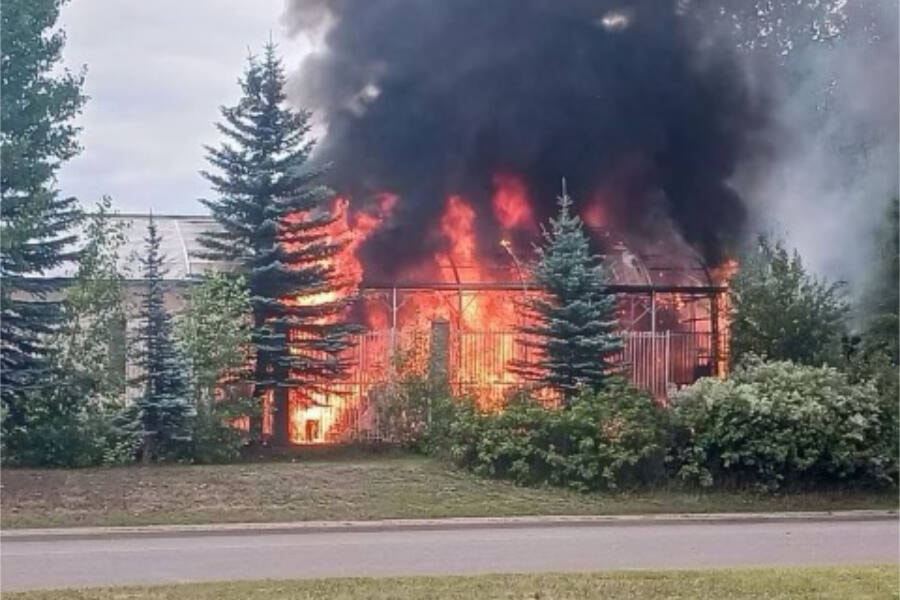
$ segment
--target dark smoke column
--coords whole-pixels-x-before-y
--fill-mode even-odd
[[[331,185],[359,202],[379,191],[395,192],[401,199],[393,225],[373,236],[365,247],[367,265],[381,265],[383,277],[391,277],[405,260],[432,253],[422,234],[436,225],[447,194],[461,194],[477,209],[485,243],[496,243],[489,202],[493,176],[499,172],[515,173],[525,180],[537,219],[545,220],[552,213],[561,176],[567,177],[572,195],[580,206],[599,201],[607,218],[621,230],[651,236],[660,220],[671,219],[683,235],[711,261],[718,261],[727,243],[739,234],[746,210],[727,181],[747,149],[749,136],[762,125],[762,112],[744,85],[742,72],[726,47],[698,49],[692,40],[701,38],[677,12],[678,3],[646,0],[616,3],[593,0],[296,0],[289,6],[287,20],[298,29],[328,21],[327,49],[307,59],[293,78],[302,103],[327,119],[329,130],[319,149],[319,160],[334,162]]]

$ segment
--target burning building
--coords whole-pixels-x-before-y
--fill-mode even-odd
[[[355,272],[362,295],[356,316],[368,328],[355,351],[354,380],[324,408],[294,404],[292,438],[297,442],[330,441],[376,429],[366,391],[388,376],[395,358],[417,344],[440,356],[452,387],[489,405],[518,383],[507,367],[520,351],[515,343],[516,302],[531,292],[526,266],[546,220],[555,214],[560,181],[564,178],[598,253],[606,257],[619,298],[626,362],[633,381],[662,399],[670,388],[722,370],[726,354],[723,321],[731,251],[745,220],[745,208],[730,182],[741,159],[759,151],[755,137],[766,121],[766,101],[753,93],[733,52],[689,15],[691,2],[580,0],[456,0],[452,2],[293,0],[284,18],[298,32],[318,31],[323,38],[319,48],[303,60],[290,81],[294,99],[327,124],[313,159],[332,165],[327,181],[337,192],[350,249],[334,266]]]
[[[530,257],[528,246],[514,244],[515,228],[485,251],[478,250],[474,212],[462,197],[447,197],[444,216],[433,235],[445,243],[435,245],[436,251],[395,278],[379,280],[367,274],[367,265],[357,257],[366,238],[390,221],[390,213],[402,200],[385,194],[374,212],[354,212],[339,198],[334,208],[342,214],[331,234],[352,238],[344,254],[334,259],[335,265],[352,284],[334,293],[359,295],[351,317],[365,326],[347,357],[353,363],[350,378],[311,404],[301,390],[290,394],[290,439],[297,444],[334,442],[383,436],[373,393],[397,376],[424,372],[438,362],[454,392],[474,396],[484,409],[490,409],[520,383],[509,368],[512,359],[521,357],[515,331],[522,317],[515,304],[534,289],[530,288],[525,261]],[[629,239],[602,228],[589,229],[604,251],[612,282],[611,291],[617,293],[625,348],[623,358],[630,380],[662,401],[672,388],[692,382],[699,376],[722,373],[727,355],[725,328],[727,270],[709,269],[701,255],[676,236],[655,241]],[[199,258],[198,234],[216,226],[211,218],[157,215],[153,217],[159,230],[168,269],[165,291],[167,308],[177,314],[194,278],[206,271],[228,267]],[[123,223],[126,243],[120,255],[122,273],[137,273],[135,259],[140,256],[147,218],[144,214],[109,217]],[[501,193],[496,198],[499,214],[526,214],[528,208],[510,209],[510,199]],[[123,352],[121,366],[129,380],[137,374]],[[137,278],[128,282],[129,298],[144,284]],[[61,272],[52,274],[62,284],[74,274]],[[123,322],[121,339],[137,322]],[[523,227],[533,227],[526,218]]]
[[[327,234],[350,240],[343,253],[328,260],[344,282],[333,294],[360,294],[350,317],[366,326],[347,358],[354,364],[350,378],[313,402],[302,389],[289,394],[290,439],[296,443],[319,443],[380,434],[371,391],[396,374],[400,357],[411,370],[438,361],[455,391],[472,395],[488,409],[519,383],[508,367],[520,351],[514,333],[521,317],[514,307],[531,292],[527,266],[544,224],[555,213],[560,181],[564,178],[594,244],[609,266],[625,344],[623,361],[633,382],[662,400],[671,388],[723,370],[727,354],[724,321],[730,248],[741,232],[746,210],[730,182],[741,159],[757,151],[755,135],[766,122],[766,104],[753,93],[731,51],[684,14],[691,1],[515,0],[423,2],[418,0],[292,0],[284,19],[298,30],[321,30],[322,46],[306,58],[291,78],[292,99],[321,118],[326,130],[312,159],[332,165],[326,181],[338,195],[332,208],[339,215]],[[172,235],[170,258],[184,262],[185,279],[197,273],[195,234],[213,221],[158,218],[160,229]]]
[[[366,241],[382,227],[390,227],[393,212],[403,201],[396,194],[382,193],[371,207],[354,213],[345,199],[337,198],[334,209],[340,216],[329,234],[350,239],[344,254],[333,259],[333,267],[359,286],[359,298],[352,318],[367,326],[348,357],[354,366],[349,380],[335,386],[333,392],[311,404],[303,398],[301,389],[290,395],[290,439],[296,443],[323,443],[381,435],[378,407],[372,403],[374,392],[400,375],[440,368],[454,392],[474,397],[485,411],[496,407],[508,392],[522,384],[510,367],[513,360],[528,360],[515,332],[526,316],[517,308],[523,298],[538,291],[530,284],[527,265],[539,228],[525,184],[512,174],[497,175],[491,201],[492,218],[504,233],[485,246],[485,232],[494,228],[478,222],[474,207],[461,195],[446,196],[441,215],[432,229],[420,232],[422,243],[434,249],[388,279],[377,280],[380,268],[371,269],[362,257]],[[702,256],[671,228],[666,236],[651,238],[627,235],[604,226],[588,208],[585,218],[594,220],[589,230],[606,263],[612,282],[609,290],[619,298],[619,318],[625,345],[622,360],[631,381],[663,401],[670,389],[723,371],[727,353],[724,322],[727,298],[725,285],[732,267],[730,262],[711,270]]]

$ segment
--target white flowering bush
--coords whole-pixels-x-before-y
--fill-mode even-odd
[[[872,382],[852,383],[845,373],[830,367],[810,367],[787,362],[764,362],[753,359],[734,371],[727,380],[703,379],[677,393],[672,400],[674,436],[669,459],[681,479],[703,485],[758,485],[772,490],[791,485],[818,485],[832,483],[897,484],[898,444],[895,399],[883,397]]]

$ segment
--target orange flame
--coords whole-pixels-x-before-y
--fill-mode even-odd
[[[727,291],[718,294],[717,301],[719,305],[719,319],[717,326],[719,336],[715,342],[718,347],[718,357],[717,372],[721,376],[727,372],[729,357],[729,337],[728,333],[730,308],[729,306],[730,298]],[[739,262],[733,258],[729,258],[717,267],[711,270],[711,277],[714,284],[727,288],[739,269]]]
[[[440,252],[435,256],[436,264],[443,266],[442,275],[445,282],[454,283],[484,282],[485,277],[476,253],[476,236],[474,228],[475,212],[464,200],[461,196],[455,195],[448,198],[441,220],[441,232],[449,246],[447,252]],[[469,304],[460,316],[465,324],[472,324],[473,320],[477,321],[479,310],[477,299],[473,303]]]
[[[324,234],[326,242],[339,245],[339,249],[332,255],[323,257],[309,264],[321,267],[336,274],[336,288],[327,291],[311,294],[301,294],[281,299],[286,305],[321,306],[356,293],[363,276],[363,266],[356,254],[359,247],[380,225],[389,214],[398,199],[395,195],[385,193],[379,195],[374,210],[357,212],[351,216],[348,198],[339,197],[334,200],[331,217],[326,225],[311,234]],[[296,443],[322,441],[347,403],[352,401],[352,390],[342,390],[331,393],[309,393],[302,390],[290,390],[289,399],[290,403],[291,439]],[[337,322],[347,315],[334,314],[318,318],[316,322],[322,324]],[[296,223],[308,217],[304,212],[288,215],[287,223]],[[303,242],[292,243],[288,242],[283,245],[287,248],[300,246]],[[292,339],[297,339],[301,332],[292,332]]]
[[[505,391],[519,383],[508,363],[521,352],[512,333],[525,317],[514,306],[528,292],[514,252],[518,232],[538,232],[524,179],[512,173],[498,173],[493,177],[492,215],[479,215],[461,194],[447,196],[437,228],[429,233],[443,241],[441,249],[402,276],[408,279],[453,285],[438,289],[406,294],[400,299],[382,296],[365,300],[360,308],[370,333],[360,337],[359,346],[353,350],[354,360],[359,362],[348,394],[327,394],[310,403],[292,404],[292,439],[298,443],[326,441],[350,427],[351,417],[366,409],[371,385],[393,375],[391,360],[398,352],[411,351],[415,358],[402,367],[404,373],[420,373],[427,369],[431,326],[438,320],[450,322],[447,363],[450,382],[458,392],[473,393],[483,409],[498,405]],[[395,194],[383,192],[365,209],[352,210],[347,198],[336,198],[333,207],[333,219],[325,229],[329,240],[346,242],[341,251],[317,263],[338,273],[341,282],[338,290],[289,298],[284,302],[308,304],[331,301],[357,291],[365,270],[358,255],[360,247],[389,217],[400,200]],[[678,322],[695,323],[709,316],[695,315],[693,298],[671,293],[657,303],[674,315]],[[601,189],[581,214],[587,226],[608,229],[608,194]],[[493,219],[504,235],[488,248],[479,248],[475,217]],[[522,281],[522,289],[467,291],[466,284],[498,282]],[[499,243],[511,258],[502,275],[493,270],[480,251],[496,257]],[[713,271],[714,281],[731,279],[738,265],[730,260]]]
[[[739,262],[733,258],[727,259],[717,267],[710,269],[711,279],[715,285],[728,286],[733,277],[737,274],[739,267]]]
[[[517,228],[528,229],[536,229],[526,187],[522,179],[512,174],[499,173],[494,175],[493,180],[494,191],[492,199],[493,212],[499,224],[506,230]]]

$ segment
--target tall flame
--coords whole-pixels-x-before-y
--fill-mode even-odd
[[[374,209],[351,214],[349,200],[343,197],[336,197],[331,208],[331,220],[314,234],[324,234],[325,242],[339,246],[338,252],[320,259],[312,263],[336,274],[336,285],[333,289],[313,294],[302,294],[281,299],[286,305],[309,306],[321,306],[357,293],[363,276],[363,266],[357,255],[358,248],[368,236],[377,229],[393,208],[397,200],[395,195],[384,193],[379,195]],[[333,393],[308,392],[303,390],[291,390],[289,395],[291,428],[291,439],[295,442],[319,441],[331,427],[335,418],[359,390],[336,388]],[[335,323],[347,317],[345,313],[325,316],[315,319],[316,324]],[[308,218],[307,214],[300,212],[288,216],[286,221],[290,223]],[[292,340],[304,334],[292,331]],[[292,244],[285,244],[289,249]]]
[[[365,298],[359,307],[370,333],[359,338],[360,346],[352,351],[359,367],[345,393],[325,394],[311,402],[294,402],[292,417],[292,439],[299,443],[328,441],[351,427],[353,420],[366,410],[371,385],[394,374],[391,360],[400,350],[409,349],[415,358],[402,368],[421,373],[427,365],[429,331],[438,320],[450,323],[450,333],[446,351],[451,383],[459,391],[474,394],[484,409],[496,406],[505,392],[519,382],[508,365],[521,349],[514,344],[513,332],[525,317],[514,307],[528,291],[526,274],[516,255],[518,233],[534,237],[538,230],[524,178],[512,173],[498,173],[493,177],[492,210],[494,223],[503,234],[490,249],[480,247],[475,209],[462,194],[447,196],[436,230],[421,234],[435,236],[441,243],[433,255],[402,276],[420,282],[442,284],[435,289],[405,294],[403,298]],[[331,220],[325,228],[327,240],[344,243],[340,252],[321,260],[319,264],[338,273],[340,282],[337,289],[317,294],[285,298],[283,302],[313,305],[356,294],[365,273],[359,254],[360,246],[391,217],[401,198],[384,191],[363,209],[353,210],[347,197],[334,199]],[[703,316],[690,294],[672,293],[655,298],[657,308],[669,315],[661,315],[657,326],[665,321],[665,327],[697,327],[706,320],[712,330],[712,308]],[[585,223],[592,228],[608,228],[604,190],[600,190],[582,213]],[[729,261],[712,270],[712,279],[724,286],[737,269],[736,261]],[[473,284],[487,284],[504,281],[504,289],[474,289]],[[724,332],[724,300],[720,299],[718,331]],[[501,272],[495,268],[497,255],[510,257]],[[653,351],[655,370],[665,368]],[[686,357],[683,371],[693,368]],[[290,219],[302,219],[305,215],[292,215]],[[507,252],[497,253],[500,245]],[[492,255],[492,264],[484,259]]]

